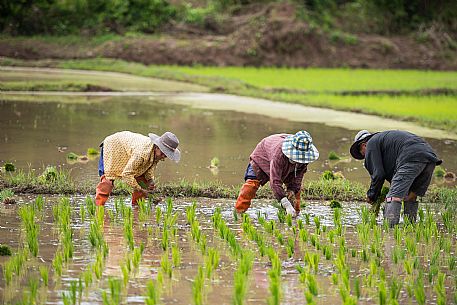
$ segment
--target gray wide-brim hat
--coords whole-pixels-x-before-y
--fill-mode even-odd
[[[148,134],[152,142],[159,147],[160,150],[171,160],[176,161],[174,162],[179,162],[181,154],[180,151],[177,147],[179,145],[179,141],[177,137],[172,133],[167,131],[161,136],[151,133]]]
[[[364,156],[360,153],[360,149],[359,148],[361,143],[364,142],[368,141],[374,134],[373,134],[366,130],[362,130],[357,133],[357,134],[354,139],[354,143],[352,144],[350,148],[350,152],[352,156],[353,157],[358,160],[360,160],[364,159]]]
[[[282,146],[282,152],[291,160],[299,163],[306,164],[316,161],[319,157],[319,153],[316,147],[313,143],[312,137],[308,132],[304,131],[300,131],[295,134],[291,135],[284,139]]]

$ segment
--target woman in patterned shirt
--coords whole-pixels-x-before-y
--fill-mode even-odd
[[[101,154],[98,169],[100,178],[100,182],[97,186],[96,191],[96,205],[103,206],[107,200],[113,188],[113,183],[115,179],[121,179],[133,188],[132,197],[132,204],[136,204],[139,199],[144,198],[155,188],[154,181],[154,171],[159,161],[162,161],[168,158],[176,162],[180,161],[180,152],[178,148],[179,141],[175,135],[170,132],[166,132],[161,136],[156,135],[151,133],[147,136],[129,131],[121,131],[106,137],[101,144]]]

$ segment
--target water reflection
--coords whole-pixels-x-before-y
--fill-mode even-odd
[[[66,98],[65,102],[59,102],[61,98],[56,96],[36,101],[0,100],[0,161],[13,161],[21,168],[41,168],[48,165],[62,166],[71,169],[74,177],[78,180],[97,181],[96,158],[85,163],[77,162],[73,164],[67,163],[66,155],[70,152],[85,156],[89,147],[97,148],[100,141],[108,135],[120,130],[129,130],[145,134],[149,132],[160,134],[168,130],[177,134],[181,142],[182,160],[178,165],[173,162],[164,162],[156,169],[160,181],[174,181],[184,178],[191,181],[203,181],[220,180],[225,184],[240,184],[250,154],[260,139],[274,133],[294,133],[299,130],[304,129],[309,131],[321,153],[321,159],[311,165],[305,179],[315,179],[325,170],[341,171],[345,177],[360,181],[367,182],[368,176],[360,161],[351,160],[347,154],[354,132],[339,128],[313,123],[299,123],[257,115],[225,111],[213,111],[191,108],[187,106],[152,101],[146,97],[90,97]],[[455,153],[457,146],[456,141],[428,139],[444,160],[446,169],[456,172],[457,160]],[[325,160],[331,150],[344,157],[340,162]],[[208,168],[213,157],[219,158],[221,164],[216,170]]]

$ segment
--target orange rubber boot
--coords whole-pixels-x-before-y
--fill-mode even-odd
[[[114,187],[112,181],[106,179],[105,175],[100,176],[100,181],[98,184],[96,188],[96,193],[95,202],[97,206],[104,206],[104,205],[108,199],[109,196]]]
[[[257,191],[260,186],[260,181],[258,180],[248,179],[243,185],[241,189],[235,205],[237,212],[242,213],[244,212],[250,207],[251,201],[255,196]]]
[[[137,191],[133,191],[132,194],[132,205],[136,205],[138,201],[139,200],[145,198],[146,198],[145,194],[141,192]],[[138,183],[144,188],[145,185],[147,190],[148,181],[145,178],[144,175],[140,176],[135,178]]]
[[[296,209],[297,216],[300,212],[301,198],[301,190],[299,190],[295,195],[294,206],[295,211]]]

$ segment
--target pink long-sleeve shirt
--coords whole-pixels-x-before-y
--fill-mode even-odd
[[[307,164],[295,163],[291,163],[290,159],[282,152],[282,146],[284,139],[290,134],[276,134],[265,138],[258,144],[250,156],[250,162],[257,177],[261,185],[265,184],[269,181],[276,200],[280,200],[286,196],[284,189],[282,185],[285,184],[288,190],[294,191],[296,193],[300,191],[304,173],[307,171]]]

